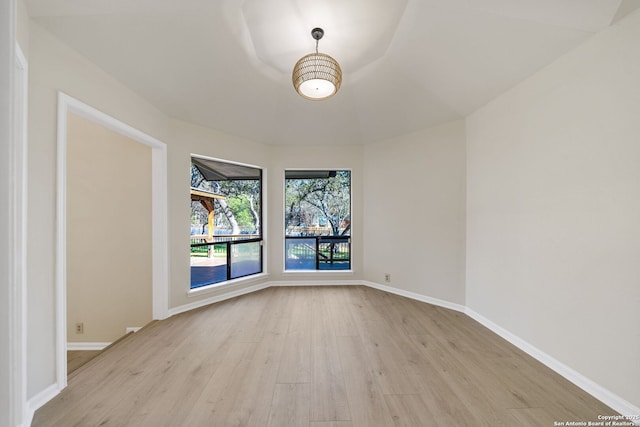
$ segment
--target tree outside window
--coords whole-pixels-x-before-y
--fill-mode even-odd
[[[285,171],[285,229],[286,251],[285,270],[339,270],[350,269],[351,195],[351,172],[347,170],[327,171]]]

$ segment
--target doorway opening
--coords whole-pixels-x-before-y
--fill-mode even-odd
[[[146,172],[150,177],[150,213],[147,218],[151,232],[147,254],[150,260],[151,294],[151,306],[150,310],[152,319],[165,319],[168,314],[168,260],[167,231],[167,193],[166,144],[86,104],[63,93],[58,93],[57,209],[56,227],[57,235],[56,249],[57,253],[56,266],[56,367],[57,383],[59,390],[67,386],[67,377],[68,319],[67,303],[68,272],[68,227],[69,221],[67,209],[68,203],[68,156],[69,116],[74,115],[111,132],[130,139],[150,150],[150,165]],[[97,231],[101,223],[110,223],[113,218],[101,218],[92,229]],[[84,159],[88,163],[101,160],[87,155]],[[105,273],[100,271],[93,271],[96,277]],[[135,236],[131,236],[130,244],[135,244]],[[109,203],[108,197],[98,203]],[[75,321],[72,325],[75,331],[78,326]],[[93,243],[99,246],[102,242],[97,240]],[[91,191],[90,187],[80,191]],[[92,230],[85,230],[89,235]]]

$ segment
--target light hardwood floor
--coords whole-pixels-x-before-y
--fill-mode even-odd
[[[598,416],[616,413],[465,315],[365,287],[351,286],[270,288],[156,322],[104,352],[69,376],[69,385],[61,394],[36,412],[32,426],[295,426],[318,427],[433,426],[553,426],[555,421],[596,421]]]
[[[78,350],[74,351],[67,351],[67,373],[70,374],[100,354],[101,350]]]

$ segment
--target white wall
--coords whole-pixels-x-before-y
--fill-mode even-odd
[[[17,16],[16,29],[15,33],[17,41],[25,57],[28,57],[29,47],[29,22],[30,20],[25,0],[17,0],[17,9],[16,14]]]
[[[55,382],[55,315],[54,311],[55,291],[55,280],[56,143],[57,91],[60,90],[162,141],[166,141],[169,135],[167,117],[106,73],[53,37],[31,20],[29,38],[29,128],[28,179],[29,185],[28,242],[28,398],[32,397]]]
[[[465,130],[463,121],[457,121],[423,131],[367,146],[364,150],[364,213],[365,243],[364,278],[368,281],[459,304],[464,304],[465,212]],[[385,273],[391,274],[391,283],[384,283]]]
[[[466,299],[470,308],[636,406],[640,405],[640,218],[640,12],[635,12],[615,26],[594,36],[584,44],[470,116],[466,122],[468,146],[467,192],[468,196]]]
[[[0,425],[13,425],[21,418],[13,412],[13,403],[11,397],[14,391],[13,386],[13,369],[12,353],[18,341],[13,339],[13,323],[11,317],[13,312],[12,289],[15,284],[10,270],[12,261],[11,252],[13,248],[12,195],[15,187],[12,183],[10,172],[13,167],[12,146],[12,93],[14,60],[15,2],[11,1],[0,2],[0,342],[4,343],[0,347]]]

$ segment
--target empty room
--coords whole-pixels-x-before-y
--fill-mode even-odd
[[[2,125],[0,228],[3,279],[0,338],[0,426],[588,426],[640,426],[640,0],[352,0],[219,0],[143,1],[7,0],[1,5]]]

